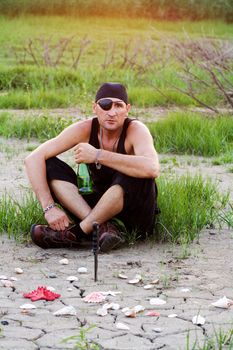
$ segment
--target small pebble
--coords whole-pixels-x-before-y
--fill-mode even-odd
[[[0,275],[0,280],[7,280],[8,279],[7,276],[3,275]]]
[[[51,286],[48,286],[46,287],[48,291],[49,290],[52,292],[56,291],[55,290],[55,288]]]
[[[87,268],[85,267],[81,267],[79,268],[78,269],[78,273],[83,274],[87,273]]]
[[[69,264],[69,260],[66,258],[59,260],[59,263],[63,265],[68,265]]]
[[[18,278],[14,277],[10,277],[10,280],[13,281],[18,281]]]
[[[19,274],[23,274],[24,270],[23,272],[23,269],[19,268],[16,268],[14,269],[15,273]]]
[[[32,309],[36,309],[36,306],[32,304],[28,303],[29,304],[24,304],[20,306],[20,309],[28,310]]]
[[[49,273],[48,277],[51,278],[57,278],[57,275],[56,274],[52,272],[53,273]]]
[[[71,282],[78,281],[78,277],[74,276],[68,276],[66,280]]]
[[[9,280],[1,280],[3,286],[6,287],[13,287],[13,283]]]
[[[158,327],[154,328],[153,327],[153,331],[157,333],[161,333],[162,332],[162,328]]]
[[[0,324],[5,325],[9,325],[9,322],[4,320],[0,322],[2,323]]]
[[[73,292],[73,288],[67,288],[67,291],[71,292],[72,290]]]

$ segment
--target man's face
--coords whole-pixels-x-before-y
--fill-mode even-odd
[[[128,113],[130,109],[130,105],[125,103],[125,102],[117,98],[113,98],[109,97],[110,98],[103,98],[96,102],[93,106],[93,110],[96,115],[97,115],[99,122],[100,125],[107,130],[112,131],[116,130],[122,126],[126,117],[128,116]]]

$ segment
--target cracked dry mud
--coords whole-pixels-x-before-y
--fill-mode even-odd
[[[14,287],[4,287],[0,282],[0,350],[25,349],[23,350],[73,349],[75,342],[62,343],[63,338],[78,335],[80,325],[87,324],[96,326],[85,336],[100,345],[100,349],[111,350],[187,349],[187,338],[189,333],[189,349],[197,338],[200,345],[208,337],[212,337],[221,328],[224,332],[233,328],[233,308],[225,309],[214,308],[211,304],[224,295],[233,300],[233,264],[232,253],[233,231],[226,229],[221,230],[203,230],[199,240],[190,245],[188,258],[181,259],[182,247],[149,242],[141,243],[105,254],[99,256],[99,281],[94,283],[93,274],[93,254],[88,247],[78,249],[44,250],[31,244],[25,246],[7,238],[4,234],[0,236],[0,252],[1,256],[0,275],[17,277],[18,281],[13,282]],[[0,195],[6,190],[17,195],[28,185],[23,168],[23,159],[27,153],[25,143],[21,141],[0,139],[1,153],[1,164],[8,164],[0,168]],[[200,172],[217,180],[221,191],[225,192],[233,187],[233,176],[223,167],[215,167],[194,157],[179,157],[179,165],[172,170],[178,174]],[[106,317],[97,316],[96,312],[100,305],[84,303],[83,298],[92,291],[109,291],[121,291],[120,295],[107,297],[108,301],[118,303],[121,308],[141,304],[147,309],[135,318],[126,318],[121,310],[111,310]],[[31,301],[22,297],[23,293],[31,291],[39,286],[51,286],[62,296],[51,303],[43,300],[34,302],[37,308],[23,314],[19,306]],[[54,316],[53,313],[66,305],[72,305],[77,310],[77,316]],[[130,280],[137,274],[142,274],[142,282],[136,285],[129,285],[127,281],[117,277],[119,272],[126,274]],[[203,326],[192,325],[192,317],[199,314],[207,320]],[[158,297],[166,299],[166,304],[161,306],[150,306],[149,299]],[[158,277],[160,282],[152,289],[146,290],[142,287]],[[161,313],[159,317],[146,316],[147,310],[155,310]],[[116,328],[117,321],[128,325],[129,330],[120,330]],[[65,279],[72,274],[80,278],[72,284]],[[78,269],[81,265],[88,269],[88,274],[78,274]],[[58,264],[61,258],[69,258],[69,265]],[[16,267],[22,268],[25,272],[18,276],[14,271]],[[177,318],[169,318],[170,314],[177,314]],[[181,288],[189,288],[185,293]],[[168,165],[163,165],[164,171]]]

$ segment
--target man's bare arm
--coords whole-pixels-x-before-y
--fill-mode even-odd
[[[77,123],[69,127],[56,137],[42,144],[25,159],[25,164],[28,177],[34,191],[43,209],[44,209],[52,203],[54,202],[47,182],[46,173],[46,160],[57,155],[62,153],[71,148],[80,141],[87,141],[89,127],[88,125],[89,121]],[[44,216],[52,228],[57,229],[63,229],[68,226],[69,220],[65,213],[58,208],[53,208]]]
[[[112,168],[125,174],[131,176],[141,178],[154,178],[158,177],[160,168],[159,165],[158,155],[154,147],[152,136],[147,128],[144,124],[137,122],[132,122],[127,133],[126,143],[128,147],[133,149],[133,154],[127,155],[112,152],[104,150],[98,150],[89,144],[81,143],[75,148],[75,160],[78,164],[79,162],[94,163],[97,159],[99,163]]]

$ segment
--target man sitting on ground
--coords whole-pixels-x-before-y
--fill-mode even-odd
[[[148,235],[152,234],[157,206],[157,188],[154,180],[159,174],[159,165],[158,156],[154,146],[152,137],[147,127],[138,120],[127,118],[130,107],[126,90],[124,86],[118,83],[104,83],[97,91],[93,109],[96,117],[74,123],[63,131],[56,137],[43,143],[26,158],[25,162],[27,173],[33,189],[43,209],[44,215],[48,225],[33,225],[31,229],[31,236],[34,243],[43,248],[53,248],[78,246],[83,239],[90,239],[94,222],[98,222],[100,226],[99,244],[101,252],[106,252],[123,244],[123,239],[116,227],[109,220],[116,217],[122,221],[128,231],[135,230],[140,238],[144,238]],[[77,175],[72,168],[56,156],[68,150],[74,147],[74,160],[76,164],[84,163],[88,165],[93,185],[93,193],[83,196],[79,193],[77,185]],[[59,208],[56,204],[60,204]]]

